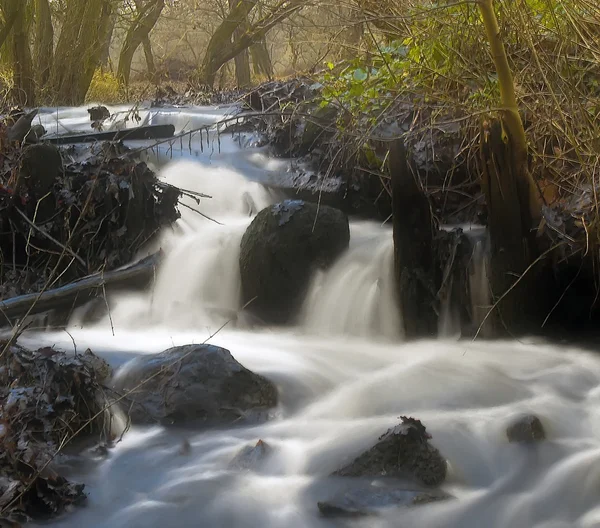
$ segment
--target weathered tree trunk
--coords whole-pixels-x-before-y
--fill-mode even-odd
[[[6,44],[10,50],[11,62],[15,87],[15,99],[22,105],[35,106],[35,83],[33,73],[33,65],[28,34],[28,23],[26,13],[26,2],[4,1],[2,4],[2,9],[5,16],[6,26],[12,28],[6,34]]]
[[[128,85],[130,80],[131,66],[134,55],[139,46],[143,44],[147,62],[149,56],[152,57],[152,54],[148,37],[158,20],[165,4],[165,0],[149,0],[145,6],[141,6],[141,2],[136,2],[136,6],[142,7],[138,11],[137,16],[128,30],[121,50],[117,72],[117,76],[122,83]],[[154,70],[153,58],[150,67]]]
[[[249,86],[251,83],[251,75],[248,49],[243,49],[234,59],[237,86],[243,88]],[[238,24],[232,35],[234,42],[243,36],[244,33],[249,27],[247,16],[244,19],[236,21]],[[229,6],[231,12],[234,8],[239,0],[229,0]]]
[[[49,79],[53,67],[54,49],[54,31],[52,21],[50,6],[48,0],[36,0],[35,6],[36,28],[35,54],[36,78],[39,88],[45,87]]]
[[[102,45],[102,49],[100,53],[99,66],[105,70],[110,68],[112,69],[110,53],[114,34],[114,30],[116,25],[117,19],[117,11],[113,10],[110,21],[108,31],[105,37],[104,41]]]
[[[55,51],[56,64],[53,70],[50,83],[56,101],[62,104],[79,105],[83,103],[95,71],[99,65],[105,41],[110,30],[112,7],[112,2],[108,0],[69,0],[65,17]]]
[[[436,335],[437,320],[434,308],[435,304],[433,237],[434,227],[429,203],[415,179],[408,165],[406,151],[403,141],[397,140],[390,145],[388,161],[392,188],[394,264],[398,298],[403,318],[405,337],[409,339]]]
[[[521,280],[522,275],[539,254],[536,243],[534,230],[539,222],[541,211],[538,192],[528,168],[527,141],[516,98],[513,80],[494,10],[492,0],[480,0],[479,5],[499,80],[502,108],[500,121],[484,124],[481,136],[482,140],[483,186],[487,201],[488,221],[491,243],[491,286],[493,295],[497,302],[495,320],[510,332],[527,330],[527,326],[535,323],[536,300],[532,290],[535,286],[535,274],[531,272]]]
[[[5,43],[11,33],[14,26],[19,16],[20,12],[24,7],[24,4],[19,5],[17,9],[11,9],[5,6],[6,0],[5,2],[0,4],[0,10],[3,14],[4,18],[4,22],[0,29],[0,47],[2,47]]]
[[[143,39],[142,44],[146,61],[148,77],[152,82],[156,82],[156,69],[153,51],[152,49],[151,42],[148,36]]]
[[[255,75],[263,75],[270,81],[273,77],[274,71],[269,51],[267,45],[266,38],[263,37],[260,41],[250,47],[250,51]]]

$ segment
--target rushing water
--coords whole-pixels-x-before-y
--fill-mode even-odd
[[[297,326],[286,331],[274,329],[251,330],[240,309],[240,283],[237,265],[240,238],[256,211],[277,199],[258,184],[270,170],[283,170],[282,162],[269,160],[261,149],[239,149],[232,139],[218,156],[208,151],[191,157],[183,148],[171,162],[159,156],[162,177],[177,185],[211,195],[212,199],[188,203],[220,223],[212,222],[188,209],[182,209],[182,219],[157,242],[168,253],[152,292],[111,298],[111,316],[94,327],[81,329],[75,319],[69,333],[31,333],[23,337],[23,344],[56,344],[67,349],[90,347],[117,366],[136,355],[157,352],[174,345],[203,342],[214,333],[211,342],[226,347],[243,365],[272,379],[279,388],[281,402],[274,419],[263,425],[200,432],[178,431],[159,427],[133,428],[105,459],[75,468],[73,477],[84,481],[90,494],[88,504],[52,524],[59,527],[154,528],[214,527],[219,528],[312,528],[338,525],[319,516],[316,501],[326,499],[341,482],[326,478],[331,472],[369,446],[402,415],[415,415],[426,424],[435,444],[449,461],[449,476],[444,488],[457,499],[408,509],[392,510],[377,518],[354,521],[355,526],[374,527],[523,528],[600,527],[600,361],[594,354],[541,343],[456,341],[456,328],[447,323],[445,333],[454,339],[403,344],[390,285],[392,273],[391,234],[388,228],[367,222],[351,222],[351,246],[330,271],[315,275]],[[505,435],[506,423],[523,411],[541,416],[549,439],[533,448],[509,444]],[[276,450],[262,471],[249,473],[228,469],[229,460],[243,447],[262,439]],[[471,278],[473,300],[479,319],[488,302],[482,243],[477,246]],[[201,109],[176,117],[179,129],[226,115],[216,109]],[[76,129],[87,116],[79,109],[58,112]],[[174,118],[161,111],[147,120],[169,122]],[[219,331],[223,322],[233,319],[231,324]],[[192,449],[181,450],[185,440]]]

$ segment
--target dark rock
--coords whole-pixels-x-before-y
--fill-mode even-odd
[[[247,446],[240,450],[232,460],[229,465],[230,469],[247,470],[256,470],[272,452],[272,447],[264,441],[260,440],[253,446]]]
[[[98,121],[102,121],[106,119],[110,118],[111,115],[109,110],[104,106],[101,105],[87,109],[90,116],[90,121],[94,122]]]
[[[46,129],[40,123],[31,127],[25,138],[26,143],[33,144],[38,142],[46,133]]]
[[[428,486],[439,486],[446,478],[447,466],[446,461],[441,455],[439,451],[429,443],[430,436],[420,421],[410,418],[402,417],[403,422],[394,428],[389,430],[381,437],[376,445],[358,457],[350,464],[335,472],[334,475],[355,477],[370,476],[379,476],[408,478]]]
[[[298,200],[287,200],[260,211],[246,231],[241,241],[240,268],[244,303],[250,303],[249,309],[267,323],[288,323],[301,304],[314,269],[329,267],[348,246],[350,237],[348,219],[341,211],[327,206],[308,203]]]
[[[360,517],[381,514],[386,510],[392,508],[415,506],[448,499],[452,497],[444,492],[433,492],[424,490],[412,489],[401,483],[384,483],[377,485],[360,483],[342,490],[327,501],[318,502],[317,505],[321,514],[326,517]]]
[[[15,123],[14,125],[9,128],[8,133],[8,137],[9,141],[22,142],[27,135],[31,128],[32,122],[35,117],[38,113],[38,109],[34,109],[34,110],[21,116]]]
[[[520,418],[507,427],[506,433],[508,438],[511,443],[515,442],[522,443],[531,443],[543,441],[546,437],[544,428],[539,418],[534,415],[527,415]]]
[[[129,412],[133,422],[212,426],[233,424],[244,420],[257,419],[267,410],[277,405],[277,392],[275,386],[262,376],[253,373],[236,361],[227,349],[205,344],[175,347],[160,353],[138,357],[127,363],[117,375],[114,388],[120,393],[135,389],[125,400],[124,409]]]

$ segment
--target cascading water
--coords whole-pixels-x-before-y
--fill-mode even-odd
[[[403,335],[401,317],[395,297],[393,282],[393,245],[391,229],[383,228],[377,224],[361,222],[351,224],[351,241],[349,250],[331,269],[317,273],[309,290],[303,311],[302,322],[309,332],[384,338],[392,340],[399,340]]]
[[[342,485],[327,475],[370,446],[402,415],[416,416],[426,424],[433,443],[448,460],[450,469],[445,488],[455,499],[408,509],[394,509],[378,517],[352,520],[353,526],[369,528],[427,527],[432,528],[600,528],[600,440],[600,360],[588,352],[532,342],[473,342],[441,340],[402,344],[396,323],[400,320],[391,294],[392,248],[390,230],[374,224],[353,222],[351,247],[330,270],[315,276],[305,303],[300,326],[288,329],[243,330],[225,327],[211,341],[228,348],[239,362],[277,383],[281,403],[273,419],[262,425],[200,431],[134,426],[105,458],[73,469],[71,477],[87,483],[88,504],[52,524],[64,528],[185,528],[195,526],[238,528],[326,528],[340,525],[320,517],[316,505]],[[107,320],[92,328],[70,328],[67,333],[27,333],[21,338],[24,345],[52,345],[73,349],[72,337],[80,351],[89,346],[117,366],[135,355],[158,352],[172,346],[205,341],[233,311],[240,309],[238,263],[239,239],[255,212],[276,199],[246,177],[260,180],[262,150],[236,151],[230,143],[228,155],[217,158],[206,152],[194,162],[175,161],[161,172],[173,184],[214,196],[185,203],[218,221],[219,225],[184,207],[177,227],[164,233],[159,243],[167,255],[152,293],[111,300],[112,333]],[[505,426],[522,411],[540,415],[549,437],[537,447],[508,444]],[[260,439],[272,446],[273,452],[262,471],[242,472],[229,468],[230,459],[242,448]],[[483,244],[476,245],[470,282],[473,306],[479,309],[478,322],[489,305]],[[184,439],[190,449],[181,450]]]

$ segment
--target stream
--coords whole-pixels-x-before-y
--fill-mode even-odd
[[[440,340],[404,344],[398,326],[399,315],[392,294],[392,230],[373,222],[351,221],[351,247],[330,270],[315,276],[296,325],[288,329],[253,329],[252,321],[240,310],[239,243],[254,214],[279,198],[261,184],[287,177],[291,162],[269,158],[265,149],[252,146],[252,137],[221,135],[220,148],[200,147],[197,136],[153,149],[147,156],[167,182],[213,196],[199,203],[186,202],[219,224],[183,207],[178,225],[165,231],[149,251],[161,246],[167,254],[152,291],[110,298],[110,316],[93,326],[82,327],[76,313],[67,332],[28,332],[19,341],[26,346],[55,345],[66,350],[90,348],[117,367],[139,354],[155,353],[173,346],[208,341],[228,349],[241,364],[275,382],[281,398],[272,420],[260,425],[201,431],[169,429],[158,427],[133,427],[105,458],[73,468],[70,477],[86,484],[88,504],[50,523],[54,527],[153,528],[305,528],[337,526],[344,523],[320,517],[316,504],[341,484],[327,476],[372,445],[402,414],[419,418],[428,427],[433,443],[448,460],[450,472],[443,488],[456,499],[416,507],[392,509],[377,517],[352,520],[359,527],[521,528],[600,527],[600,359],[590,352],[534,340],[494,342],[459,340],[450,305]],[[148,124],[174,123],[178,132],[217,122],[232,109],[210,107],[191,109],[142,109],[139,114]],[[535,413],[542,419],[548,439],[535,447],[509,444],[505,430],[510,421],[522,413]],[[244,447],[261,439],[274,448],[274,453],[258,473],[228,469],[229,461]],[[42,111],[39,118],[45,127],[74,131],[90,127],[86,108]],[[471,277],[475,305],[486,304],[483,252],[478,250]],[[132,149],[145,143],[132,142]]]

